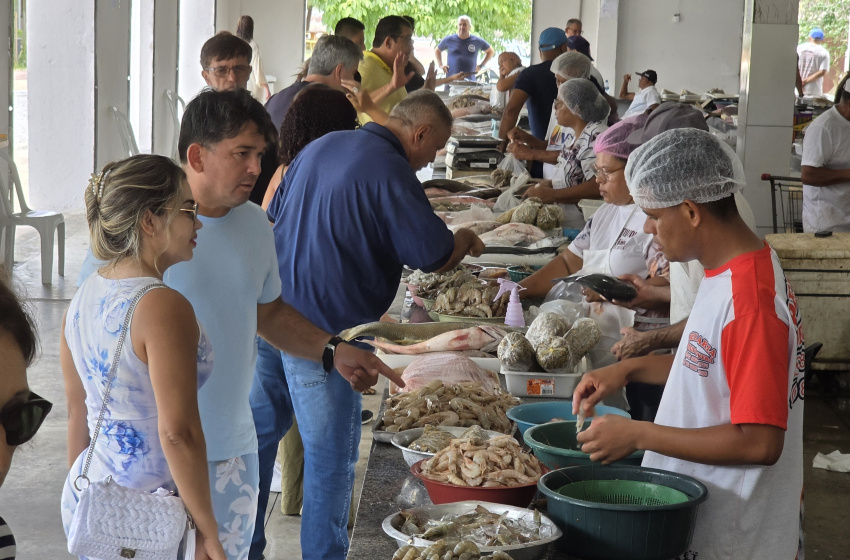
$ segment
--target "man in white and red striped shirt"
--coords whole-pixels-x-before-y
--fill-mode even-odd
[[[648,215],[644,230],[653,234],[669,261],[698,260],[707,269],[676,355],[653,355],[626,361],[586,374],[574,392],[573,408],[587,412],[604,396],[632,381],[666,384],[654,424],[610,416],[599,418],[578,438],[593,461],[613,462],[638,449],[646,450],[643,465],[688,475],[702,481],[709,490],[708,499],[699,508],[693,540],[681,559],[731,559],[765,560],[802,558],[801,503],[803,482],[802,439],[804,384],[803,338],[796,299],[786,280],[775,253],[740,219],[733,195],[744,184],[743,168],[732,150],[709,133],[694,129],[677,129],[657,136],[630,155],[625,177],[635,202]]]

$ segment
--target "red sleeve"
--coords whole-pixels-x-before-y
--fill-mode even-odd
[[[747,314],[730,322],[723,330],[721,354],[730,391],[731,424],[765,424],[787,429],[788,405],[789,354],[788,345],[789,327],[774,314],[759,312]]]

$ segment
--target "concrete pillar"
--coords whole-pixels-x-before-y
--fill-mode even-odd
[[[139,148],[142,153],[150,153],[152,145],[152,110],[153,76],[154,26],[154,0],[134,0],[132,4],[130,52],[130,77],[129,114]]]
[[[747,185],[743,192],[753,210],[760,235],[772,232],[772,210],[769,184],[760,179],[761,174],[789,175],[792,135],[799,0],[746,0],[740,82],[737,152],[744,165]]]
[[[28,2],[28,114],[30,177],[30,196],[33,207],[54,210],[80,209],[84,208],[83,191],[94,168],[94,109],[95,105],[94,52],[94,0],[79,0],[68,2],[60,1]]]
[[[129,114],[129,95],[131,7],[129,0],[112,2],[95,2],[95,168],[99,171],[106,163],[127,157],[122,144],[122,135],[110,108],[115,107],[126,115]]]
[[[13,58],[15,50],[13,13],[12,2],[7,2],[0,10],[0,43],[8,46],[7,51],[0,59],[0,133],[7,135],[9,147],[0,149],[7,149],[11,154],[13,143],[13,131],[11,126],[13,105],[12,97]],[[11,270],[5,272],[3,264],[5,257],[5,232],[0,230],[0,279],[5,274],[11,274]],[[6,213],[0,207],[0,216]],[[6,180],[6,184],[11,186],[10,182]],[[9,110],[2,110],[5,106]],[[7,169],[3,169],[4,174]]]
[[[153,73],[151,103],[152,119],[152,152],[171,157],[176,150],[175,135],[176,130],[173,122],[172,107],[166,96],[166,91],[178,92],[179,30],[180,0],[156,0],[153,17]]]
[[[616,72],[616,63],[618,39],[619,0],[603,0],[599,2],[585,2],[585,5],[596,4],[599,8],[596,15],[597,31],[595,40],[590,41],[595,65],[602,75],[609,83],[610,89],[609,94],[616,96],[616,88],[619,81]]]

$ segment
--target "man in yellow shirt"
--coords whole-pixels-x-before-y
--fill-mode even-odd
[[[379,108],[388,113],[402,100],[408,95],[404,87],[414,74],[404,74],[404,69],[413,50],[413,30],[405,19],[399,16],[388,16],[381,19],[377,24],[372,50],[364,52],[364,57],[359,66],[362,88],[369,93],[370,97]],[[362,125],[372,120],[364,113],[359,113],[359,119]]]

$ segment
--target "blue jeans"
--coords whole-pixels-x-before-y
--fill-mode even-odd
[[[267,506],[275,459],[279,442],[291,425],[293,412],[297,416],[304,447],[304,495],[301,526],[302,559],[345,560],[348,547],[347,525],[361,430],[361,397],[336,370],[326,374],[321,364],[291,356],[276,349],[260,338],[258,345],[258,357],[250,399],[257,431],[260,477],[257,519],[249,559],[259,559],[266,545],[263,520]]]

